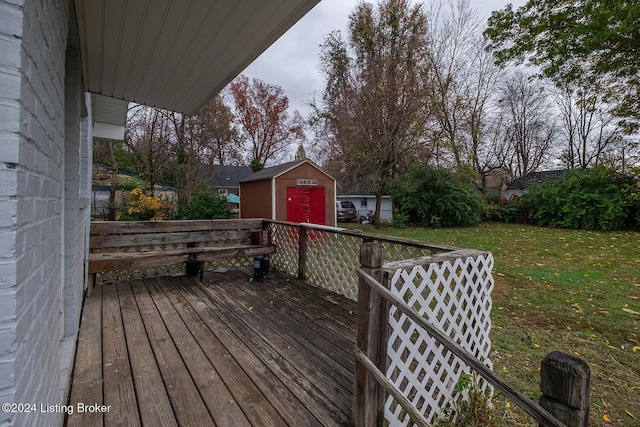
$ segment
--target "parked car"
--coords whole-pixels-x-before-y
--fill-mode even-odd
[[[337,221],[342,222],[348,222],[353,220],[357,218],[358,213],[355,207],[351,201],[336,201],[336,213]]]

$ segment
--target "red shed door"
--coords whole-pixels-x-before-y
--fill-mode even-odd
[[[287,221],[296,222],[306,222],[325,225],[325,188],[309,187],[311,188],[301,187],[287,187]]]

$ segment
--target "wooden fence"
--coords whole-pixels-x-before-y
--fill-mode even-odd
[[[408,239],[396,238],[329,227],[280,221],[265,220],[271,229],[272,241],[277,250],[270,262],[279,271],[345,296],[353,300],[357,300],[358,290],[358,279],[355,272],[360,265],[360,248],[363,242],[378,242],[384,247],[384,262],[404,260],[433,254],[450,252],[459,249],[451,246],[430,244]]]
[[[385,421],[391,426],[412,425],[427,426],[442,414],[442,409],[454,400],[454,388],[462,372],[475,371],[487,383],[503,394],[543,426],[587,426],[589,407],[589,367],[583,360],[557,352],[551,354],[542,362],[541,387],[543,394],[539,404],[517,390],[493,372],[488,356],[490,351],[489,340],[493,257],[488,252],[461,250],[401,262],[383,263],[383,246],[375,243],[364,243],[361,253],[361,267],[356,270],[359,277],[358,320],[356,356],[357,360],[353,420],[355,426],[381,425]]]

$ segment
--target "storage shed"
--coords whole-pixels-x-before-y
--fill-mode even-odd
[[[335,209],[336,193],[336,184],[334,179],[311,161],[305,159],[286,163],[277,166],[266,168],[245,178],[240,181],[240,218],[264,218],[295,222],[305,222],[332,226],[336,226],[336,213]]]

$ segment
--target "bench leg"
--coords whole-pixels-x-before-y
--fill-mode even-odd
[[[191,276],[198,276],[201,281],[203,277],[204,266],[204,262],[200,261],[201,262],[187,262],[185,271],[186,275]]]

